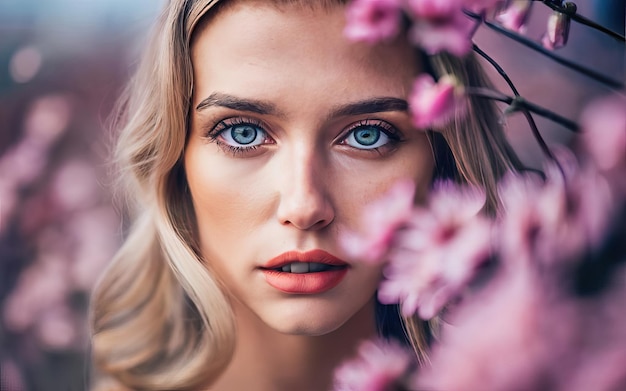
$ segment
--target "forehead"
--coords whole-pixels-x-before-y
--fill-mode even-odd
[[[192,42],[192,61],[194,69],[194,103],[213,92],[243,93],[248,97],[271,99],[287,95],[296,87],[300,92],[325,90],[326,97],[340,95],[347,99],[361,98],[365,95],[377,95],[406,96],[411,80],[419,70],[416,54],[409,43],[402,38],[390,43],[374,45],[350,42],[342,36],[345,23],[345,8],[339,4],[328,7],[306,7],[286,4],[278,6],[255,2],[236,2],[222,9],[199,27]]]

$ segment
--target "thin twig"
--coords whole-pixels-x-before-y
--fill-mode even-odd
[[[574,132],[578,132],[580,128],[578,124],[550,110],[529,101],[520,96],[512,97],[503,93],[488,88],[476,87],[469,87],[465,90],[468,95],[490,99],[506,103],[510,105],[508,112],[513,112],[526,109],[533,113],[553,121]]]
[[[540,148],[547,157],[558,165],[560,165],[543,138],[535,122],[529,109],[525,107],[520,107],[528,123],[532,133]],[[501,66],[491,57],[485,52],[480,49],[477,45],[473,45],[473,50],[477,53],[492,65],[503,78],[509,86],[516,97],[519,98],[520,94],[511,79]]]
[[[567,59],[561,57],[553,53],[552,51],[545,48],[540,44],[526,37],[502,27],[502,26],[483,19],[484,24],[491,29],[500,33],[532,49],[541,53],[555,61],[569,68],[587,76],[612,88],[620,89],[624,89],[624,83],[613,79],[598,72]],[[469,11],[464,11],[468,16],[474,19],[478,19],[482,20],[480,15]]]
[[[626,37],[599,24],[577,13],[577,8],[574,3],[568,2],[563,6],[556,4],[552,1],[548,0],[542,0],[542,2],[550,8],[556,11],[561,12],[569,16],[573,20],[589,27],[597,30],[617,40],[622,42],[626,42]]]
[[[500,65],[491,57],[485,52],[476,45],[473,45],[473,50],[491,64],[496,70],[503,78],[509,86],[516,97],[520,95],[518,91],[512,81],[508,75]]]

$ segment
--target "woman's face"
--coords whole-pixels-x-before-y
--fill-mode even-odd
[[[237,311],[247,311],[275,330],[291,334],[318,335],[333,331],[361,311],[373,311],[373,299],[381,274],[380,267],[355,262],[343,253],[338,239],[344,231],[359,231],[360,215],[370,202],[382,196],[397,180],[409,178],[418,183],[418,197],[426,192],[433,168],[433,159],[427,136],[412,129],[406,103],[408,88],[419,67],[409,44],[403,41],[377,46],[350,43],[342,36],[345,9],[340,6],[327,10],[286,6],[280,9],[255,2],[236,2],[196,32],[191,49],[195,80],[190,133],[184,160],[186,174],[196,214],[202,254],[212,272],[222,281]]]

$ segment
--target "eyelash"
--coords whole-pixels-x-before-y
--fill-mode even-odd
[[[262,130],[268,138],[267,131],[265,131],[266,126],[261,121],[251,118],[236,117],[232,118],[228,118],[220,121],[212,128],[205,133],[205,138],[209,139],[211,142],[215,142],[218,146],[234,156],[240,155],[257,149],[261,145],[249,146],[234,146],[220,140],[220,135],[227,129],[240,125],[249,125]]]
[[[349,126],[344,135],[340,139],[342,143],[346,141],[349,136],[355,131],[362,127],[374,127],[380,130],[389,138],[389,142],[380,147],[368,149],[358,149],[361,151],[367,153],[376,153],[381,154],[383,153],[382,149],[387,149],[395,146],[403,140],[399,133],[398,129],[394,126],[387,122],[382,120],[364,119],[357,122]]]
[[[241,117],[234,117],[225,119],[220,121],[205,133],[205,137],[216,144],[221,148],[234,156],[240,155],[257,149],[264,144],[249,146],[233,146],[219,139],[221,134],[229,128],[241,125],[248,125],[259,129],[269,138],[268,132],[266,130],[266,125],[257,119]],[[396,127],[385,121],[381,120],[363,119],[349,126],[339,140],[342,145],[346,145],[345,142],[352,133],[362,127],[373,127],[377,128],[389,138],[389,142],[379,147],[369,149],[350,147],[364,153],[374,153],[383,154],[382,149],[387,149],[395,146],[399,143],[403,141]]]

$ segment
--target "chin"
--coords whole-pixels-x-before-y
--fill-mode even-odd
[[[329,334],[340,328],[346,322],[341,322],[331,319],[327,319],[300,320],[289,322],[277,322],[274,324],[266,323],[274,330],[283,334],[298,336],[320,336]]]
[[[346,306],[333,305],[317,303],[313,305],[305,305],[293,303],[288,304],[282,303],[283,304],[264,314],[259,314],[263,322],[270,328],[283,334],[303,336],[320,336],[332,333],[346,325],[352,323],[352,319],[361,325],[369,319],[373,322],[374,305],[369,305],[353,308]]]

